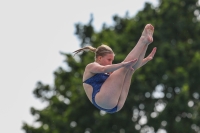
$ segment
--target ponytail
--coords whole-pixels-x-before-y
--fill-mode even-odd
[[[86,51],[86,52],[90,51],[95,53],[96,52],[96,48],[95,48],[91,46],[88,46],[84,47],[73,52],[74,54],[75,55],[82,51]]]
[[[82,51],[87,51],[85,52],[90,51],[95,53],[95,61],[98,56],[102,56],[102,57],[106,55],[106,54],[110,54],[110,53],[114,54],[114,53],[110,47],[106,45],[103,44],[97,48],[95,48],[91,46],[87,46],[77,50],[73,52],[74,54],[75,55]]]

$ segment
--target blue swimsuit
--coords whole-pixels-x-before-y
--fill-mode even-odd
[[[95,99],[96,94],[100,91],[102,85],[109,76],[110,75],[102,73],[98,73],[96,74],[90,78],[84,81],[83,83],[86,83],[92,86],[93,87],[92,100],[93,104],[99,109],[107,112],[108,113],[115,113],[117,110],[117,106],[112,109],[106,109],[102,108],[96,104]]]

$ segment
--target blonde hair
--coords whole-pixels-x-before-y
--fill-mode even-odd
[[[74,55],[82,51],[87,51],[85,52],[90,51],[95,53],[95,59],[99,56],[105,56],[107,54],[114,54],[113,50],[108,46],[104,44],[100,45],[99,47],[95,48],[91,46],[87,46],[77,50],[73,52],[74,54]]]

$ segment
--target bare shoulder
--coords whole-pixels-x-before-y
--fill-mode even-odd
[[[94,63],[90,63],[86,66],[85,71],[87,71],[93,74],[99,73],[103,73],[103,68],[105,67],[96,62],[92,62]]]
[[[89,63],[86,67],[85,69],[89,69],[95,66],[98,66],[99,64],[95,62],[91,62],[93,63]]]

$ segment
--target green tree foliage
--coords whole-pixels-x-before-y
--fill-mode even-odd
[[[43,109],[39,110],[31,108],[32,115],[36,117],[35,121],[41,124],[38,128],[24,122],[23,128],[26,133],[118,133],[148,133],[146,132],[158,133],[163,130],[169,133],[200,133],[200,119],[199,115],[200,107],[199,101],[200,91],[199,77],[200,71],[200,40],[199,33],[200,27],[199,22],[200,16],[200,7],[197,0],[160,0],[159,7],[153,7],[150,3],[146,3],[143,10],[139,11],[135,17],[130,17],[127,13],[123,18],[117,15],[113,16],[114,25],[110,26],[103,24],[101,31],[96,32],[92,24],[93,16],[88,24],[76,24],[76,34],[81,43],[81,47],[88,45],[96,47],[103,43],[108,45],[115,51],[116,57],[114,63],[118,63],[122,61],[134,46],[137,42],[145,25],[149,22],[155,26],[154,41],[148,48],[147,54],[151,51],[153,47],[158,47],[157,52],[153,60],[135,72],[133,76],[128,98],[122,110],[114,114],[107,114],[95,108],[90,102],[86,96],[82,86],[82,75],[87,64],[94,61],[94,54],[84,52],[74,57],[71,53],[62,53],[66,58],[66,63],[69,68],[58,68],[54,73],[55,79],[54,86],[45,85],[39,81],[33,93],[39,99],[49,104]]]

